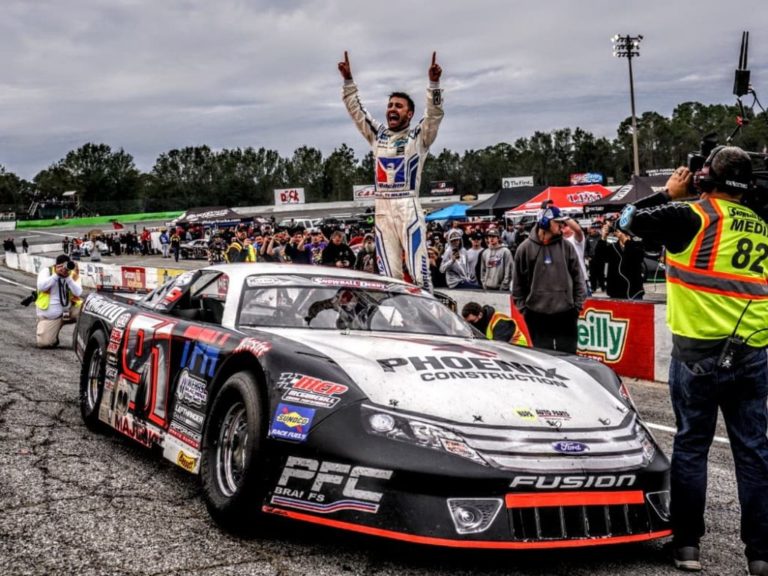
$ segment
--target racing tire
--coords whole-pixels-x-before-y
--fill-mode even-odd
[[[253,375],[247,372],[237,372],[227,379],[213,400],[203,437],[200,476],[206,506],[213,519],[225,530],[238,534],[255,535],[260,528],[258,518],[265,489],[262,451],[263,437],[263,417],[258,385]]]
[[[105,334],[101,329],[93,333],[88,342],[85,350],[81,367],[79,399],[81,414],[83,420],[87,428],[95,432],[102,432],[106,430],[106,425],[99,420],[99,408],[104,394],[107,343]]]

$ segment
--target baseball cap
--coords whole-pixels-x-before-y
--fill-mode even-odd
[[[366,241],[370,240],[373,241],[374,239],[374,238],[373,234],[369,233],[366,233],[364,236],[363,240]]]
[[[564,215],[558,207],[552,205],[543,211],[539,218],[540,223],[545,219],[552,221],[563,221],[568,220],[568,217]]]
[[[69,256],[65,254],[60,254],[56,259],[55,264],[58,265],[69,262],[71,261]]]
[[[449,241],[456,240],[456,239],[461,240],[461,239],[463,235],[462,231],[461,231],[457,229],[453,229],[449,232],[447,237]]]
[[[500,235],[498,228],[493,227],[495,228],[490,228],[486,231],[486,235],[489,236],[494,236],[499,237]]]
[[[482,232],[478,231],[472,234],[472,239],[479,240],[485,239],[484,238],[484,236]]]

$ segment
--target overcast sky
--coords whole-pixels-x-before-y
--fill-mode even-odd
[[[104,143],[132,154],[139,169],[149,172],[159,154],[174,148],[206,144],[215,149],[245,147],[277,149],[286,158],[302,145],[317,147],[326,155],[345,142],[362,158],[368,149],[343,109],[337,63],[348,49],[354,75],[368,109],[383,120],[386,97],[394,89],[413,93],[421,112],[432,50],[442,66],[446,115],[432,153],[446,148],[460,152],[532,135],[534,131],[579,126],[598,135],[614,138],[619,123],[630,114],[627,59],[612,58],[610,37],[616,33],[644,35],[640,58],[633,60],[637,113],[652,110],[668,116],[680,102],[733,103],[732,88],[742,30],[750,30],[750,66],[753,84],[768,106],[768,0],[645,0],[641,1],[565,0],[389,0],[381,3],[362,0],[3,0],[0,18],[0,166],[27,179],[87,142]]]

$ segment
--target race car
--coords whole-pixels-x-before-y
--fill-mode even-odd
[[[200,477],[206,506],[216,522],[231,531],[255,532],[270,515],[409,542],[454,547],[508,549],[573,547],[644,541],[669,536],[669,462],[639,416],[625,387],[611,370],[598,361],[489,341],[432,295],[415,286],[385,277],[326,267],[262,263],[221,265],[185,272],[145,296],[92,293],[85,300],[75,333],[75,349],[81,362],[80,405],[85,426],[95,431],[112,428]]]

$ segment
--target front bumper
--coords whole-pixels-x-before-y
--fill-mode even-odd
[[[460,457],[372,436],[361,429],[354,418],[330,418],[314,429],[307,444],[274,443],[276,472],[261,509],[266,513],[344,530],[413,543],[449,547],[496,549],[531,549],[579,547],[638,542],[669,536],[671,531],[668,518],[669,462],[661,452],[643,469],[590,472],[509,471],[483,466]]]

